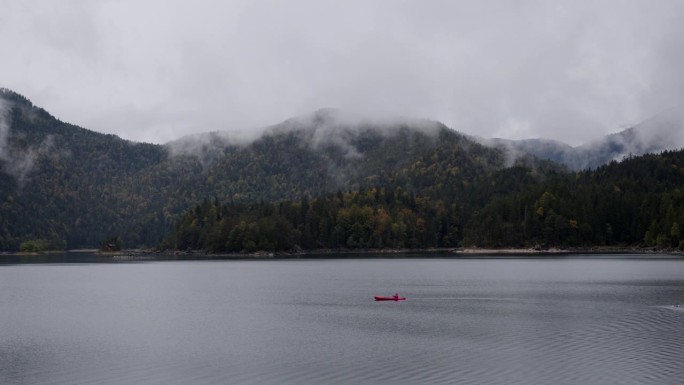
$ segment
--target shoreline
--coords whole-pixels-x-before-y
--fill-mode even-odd
[[[40,252],[0,252],[0,256],[27,257],[45,257],[63,255],[85,255],[90,254],[109,258],[113,261],[132,261],[174,259],[232,259],[249,260],[272,259],[302,259],[333,258],[337,256],[344,258],[356,256],[360,258],[409,258],[420,255],[426,258],[433,256],[452,258],[477,258],[496,257],[500,258],[531,257],[554,257],[582,255],[664,255],[684,257],[684,251],[673,249],[641,248],[634,247],[592,247],[588,248],[550,248],[546,249],[532,248],[445,248],[423,249],[328,249],[300,250],[289,252],[222,253],[212,253],[202,250],[180,251],[176,250],[166,251],[161,251],[150,249],[129,249],[115,252],[90,249]]]
[[[155,257],[178,258],[238,259],[245,260],[276,259],[297,259],[336,258],[332,256],[342,258],[355,257],[372,259],[397,258],[409,258],[419,255],[426,258],[434,256],[454,258],[503,257],[555,257],[579,255],[659,255],[684,256],[684,252],[680,250],[670,249],[610,247],[593,247],[589,248],[573,248],[569,249],[553,248],[546,249],[530,248],[443,248],[421,249],[326,249],[300,250],[288,252],[269,252],[261,251],[250,253],[212,253],[202,250],[180,251],[176,250],[168,251],[136,250],[127,250],[118,253],[112,257],[119,260],[134,259],[155,259]],[[113,254],[108,252],[103,254]]]

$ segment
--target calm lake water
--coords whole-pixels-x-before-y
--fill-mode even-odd
[[[684,259],[612,258],[513,259],[349,259],[262,261],[166,261],[123,263],[53,263],[0,265],[0,384],[311,384],[358,383],[413,384],[683,384],[684,376]],[[409,298],[403,302],[373,302],[373,295],[391,295],[396,291]]]

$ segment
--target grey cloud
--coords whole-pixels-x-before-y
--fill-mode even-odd
[[[9,86],[66,121],[131,139],[160,143],[192,133],[260,128],[328,106],[355,113],[408,116],[438,120],[459,131],[486,137],[524,138],[547,137],[578,145],[631,125],[684,100],[684,28],[679,20],[684,13],[684,2],[672,0],[525,1],[362,1],[328,2],[308,1],[205,1],[194,3],[175,1],[63,2],[11,2],[0,24],[0,44],[13,54],[3,58],[0,68]]]
[[[268,134],[291,131],[299,135],[303,145],[317,149],[332,146],[338,147],[347,158],[361,158],[361,154],[351,141],[356,138],[365,130],[370,130],[385,137],[390,137],[397,134],[401,128],[409,126],[413,129],[417,129],[435,139],[441,127],[437,122],[390,115],[382,116],[376,112],[372,114],[353,113],[332,108],[325,108],[312,113],[290,119],[265,131]]]
[[[167,143],[165,145],[172,157],[184,156],[193,157],[199,161],[203,168],[209,167],[227,151],[237,148],[241,148],[251,143],[258,138],[262,130],[243,130],[239,131],[224,131],[220,132],[216,131],[205,133],[189,135]]]
[[[424,120],[393,116],[383,116],[376,113],[369,115],[349,112],[331,108],[324,108],[311,113],[288,119],[278,124],[259,129],[245,130],[219,131],[190,135],[184,137],[166,144],[172,156],[189,156],[196,157],[204,167],[209,166],[222,153],[227,150],[246,146],[265,135],[274,135],[292,133],[298,137],[298,145],[318,150],[330,146],[337,147],[346,158],[361,158],[361,154],[352,142],[365,130],[370,130],[384,137],[390,137],[397,134],[404,127],[409,126],[426,134],[430,137],[436,138],[439,131],[443,126],[434,121]]]

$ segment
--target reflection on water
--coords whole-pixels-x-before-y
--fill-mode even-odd
[[[359,260],[227,261],[187,261],[115,264],[24,264],[0,266],[0,384],[115,384],[336,383],[583,384],[677,384],[683,379],[684,335],[684,308],[673,306],[684,301],[684,260],[565,259],[561,260],[518,259],[514,260],[367,259]],[[404,302],[375,302],[372,295],[391,295],[396,291],[409,299]]]

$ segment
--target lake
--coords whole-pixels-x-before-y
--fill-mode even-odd
[[[0,384],[410,384],[684,384],[684,259],[647,256],[582,256],[555,258],[505,258],[453,259],[430,256],[426,258],[369,259],[235,260],[205,260],[101,263],[101,259],[60,259],[58,263],[19,263],[0,255],[0,307]],[[391,295],[397,292],[408,299],[402,302],[373,302],[373,295]]]

